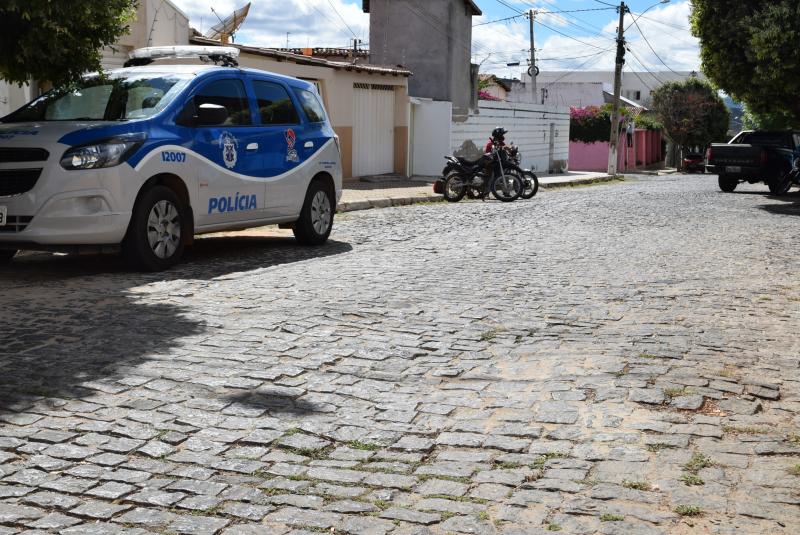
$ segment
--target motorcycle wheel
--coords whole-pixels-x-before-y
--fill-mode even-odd
[[[533,197],[537,194],[539,187],[538,179],[534,172],[529,171],[525,171],[523,174],[523,191],[520,197],[527,200]]]
[[[443,194],[444,198],[449,202],[459,202],[464,196],[466,194],[467,188],[464,177],[457,174],[453,174],[446,178],[444,183]]]
[[[501,176],[497,176],[492,179],[491,186],[491,193],[496,199],[502,202],[512,202],[519,198],[523,191],[523,180],[515,173],[506,173],[505,177]]]

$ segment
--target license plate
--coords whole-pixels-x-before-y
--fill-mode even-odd
[[[7,223],[7,207],[5,206],[0,206],[0,227],[5,226]]]
[[[725,168],[727,173],[741,173],[741,167],[739,166],[728,166]]]

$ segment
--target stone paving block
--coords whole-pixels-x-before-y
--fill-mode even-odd
[[[64,515],[60,513],[51,513],[33,522],[26,524],[30,528],[46,530],[61,529],[67,528],[81,523],[83,520],[70,516]]]
[[[292,507],[285,507],[267,515],[264,521],[286,524],[293,526],[305,526],[322,529],[329,529],[340,523],[342,518],[339,514],[328,512],[300,509]]]
[[[123,511],[131,508],[127,505],[120,505],[99,501],[86,501],[81,505],[68,511],[73,515],[97,519],[106,520]]]
[[[441,520],[441,515],[434,513],[428,513],[407,509],[392,507],[380,513],[379,517],[391,520],[397,520],[419,524],[428,525],[436,523]]]
[[[191,515],[192,516],[177,516],[169,525],[167,529],[176,533],[190,535],[213,535],[217,533],[230,522],[229,520],[220,518]]]
[[[469,485],[453,481],[441,479],[432,478],[424,481],[414,488],[414,492],[424,496],[439,495],[445,495],[457,497],[464,496],[469,488]]]
[[[32,520],[36,520],[45,516],[45,512],[37,508],[25,506],[21,506],[17,504],[9,503],[0,503],[0,522],[5,523],[17,523]]]
[[[138,488],[128,484],[112,482],[108,482],[87,491],[85,494],[97,497],[111,500],[115,500],[136,490]]]

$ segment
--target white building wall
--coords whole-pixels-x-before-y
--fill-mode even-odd
[[[704,81],[705,77],[701,73],[685,72],[674,73],[669,71],[652,73],[646,72],[629,72],[623,71],[622,86],[622,96],[627,96],[637,91],[640,92],[641,98],[635,101],[646,106],[650,100],[651,92],[667,82],[686,80],[693,75]],[[614,71],[578,71],[572,72],[556,71],[540,72],[537,78],[537,90],[541,99],[541,88],[558,84],[604,84],[605,90],[613,93]],[[521,78],[526,87],[531,78],[524,72]]]
[[[532,169],[539,175],[568,171],[569,143],[569,107],[482,101],[477,114],[471,114],[466,121],[452,123],[452,148],[454,154],[468,158],[476,158],[482,154],[494,128],[501,126],[510,132],[506,135],[506,143],[512,142],[519,147],[522,157],[522,167]]]
[[[412,98],[411,117],[411,174],[421,176],[439,176],[444,166],[444,157],[451,155],[451,129],[452,103],[436,101],[425,99]]]
[[[581,83],[559,83],[537,84],[537,104],[542,104],[552,106],[582,107],[589,106],[602,106],[604,102],[603,93],[605,84],[597,82]],[[521,103],[531,103],[532,94],[520,83],[520,91],[511,91],[509,101]]]

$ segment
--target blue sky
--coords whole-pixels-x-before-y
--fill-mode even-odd
[[[524,63],[529,54],[528,21],[521,17],[503,22],[488,24],[483,23],[514,16],[533,7],[540,11],[535,29],[538,64],[542,71],[575,70],[612,70],[614,63],[614,34],[618,21],[616,10],[595,0],[475,0],[485,15],[473,18],[473,62],[481,64],[481,72],[491,72],[506,76],[518,76],[522,68],[506,66],[508,62],[519,61]],[[355,36],[368,45],[369,35],[369,17],[361,12],[361,0],[252,0],[251,12],[236,39],[239,43],[271,47],[286,47],[287,37],[291,47],[318,46],[346,47]],[[684,71],[699,69],[698,43],[688,30],[689,0],[673,0],[667,4],[658,4],[637,20],[637,25],[632,25],[633,16],[626,16],[627,38],[630,49],[626,68],[632,70],[664,71],[669,69]],[[205,32],[217,20],[211,6],[223,17],[244,4],[247,0],[171,0],[189,15],[193,26]],[[628,4],[635,17],[658,0],[633,0]],[[593,10],[558,14],[554,11]]]

